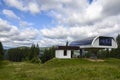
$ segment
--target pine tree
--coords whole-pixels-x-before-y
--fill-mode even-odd
[[[0,59],[3,59],[4,52],[3,51],[3,46],[1,42],[0,43]]]
[[[119,33],[116,39],[118,46],[119,49],[120,47],[120,35]]]
[[[35,52],[35,44],[32,44],[31,48],[30,49],[29,55],[28,56],[29,60],[32,60],[34,57],[36,53]]]
[[[42,63],[44,63],[49,60],[53,58],[54,58],[55,54],[55,48],[53,47],[49,48],[44,50],[44,54],[40,57]]]
[[[120,58],[120,53],[119,55],[120,51],[120,34],[118,34],[118,37],[117,35],[116,40],[118,47],[117,49],[112,49],[110,53],[110,56],[114,58]]]
[[[120,35],[119,33],[116,39],[118,47],[115,51],[116,54],[117,52],[117,54],[116,58],[120,58],[120,53],[119,55],[120,51]]]
[[[36,50],[37,56],[38,56],[40,51],[39,46],[37,43]]]

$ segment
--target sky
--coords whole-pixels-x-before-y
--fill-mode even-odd
[[[4,47],[11,48],[9,47],[28,46],[32,46],[30,45],[34,43],[36,44],[38,43],[40,47],[50,46],[55,45],[63,45],[68,41],[70,42],[76,40],[82,39],[87,37],[103,35],[104,36],[109,36],[116,37],[120,32],[120,0],[0,0],[0,41],[3,43]]]

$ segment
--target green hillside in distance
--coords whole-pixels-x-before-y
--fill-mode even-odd
[[[5,61],[1,62],[0,67],[0,80],[120,80],[120,69],[119,71],[120,65],[120,59],[109,58],[111,59],[106,59],[103,61],[90,61],[86,59],[53,59],[49,61],[44,64],[35,64],[27,62],[13,62]]]

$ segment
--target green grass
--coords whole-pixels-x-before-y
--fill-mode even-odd
[[[0,63],[0,80],[120,80],[120,59],[107,59],[103,62],[92,62],[85,59],[53,59],[43,64],[36,64],[25,62],[14,62],[4,61]]]

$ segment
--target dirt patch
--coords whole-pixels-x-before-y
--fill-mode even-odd
[[[104,62],[106,60],[101,59],[97,59],[85,58],[88,60],[94,62]]]

